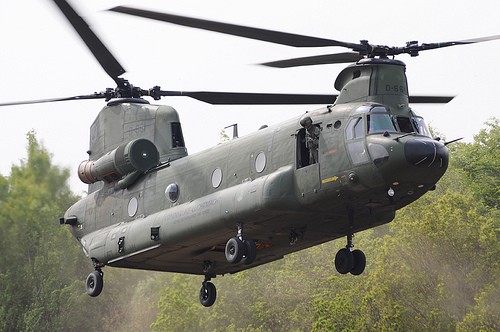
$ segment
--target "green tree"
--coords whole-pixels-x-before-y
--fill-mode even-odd
[[[0,258],[0,277],[2,281],[0,285],[0,330],[46,330],[58,325],[57,318],[60,306],[60,292],[74,281],[65,273],[60,272],[72,267],[78,258],[67,251],[67,247],[74,247],[74,243],[67,231],[59,226],[57,221],[62,212],[76,199],[71,193],[66,183],[69,174],[67,170],[51,165],[50,156],[39,144],[33,131],[27,134],[28,142],[28,158],[18,166],[12,166],[10,177],[0,177],[0,239],[2,254]]]
[[[496,119],[490,119],[486,124],[486,128],[482,129],[474,138],[474,142],[466,144],[459,144],[457,149],[459,153],[456,154],[454,160],[458,168],[462,170],[469,181],[468,184],[473,189],[477,196],[485,202],[488,206],[500,210],[500,120]]]

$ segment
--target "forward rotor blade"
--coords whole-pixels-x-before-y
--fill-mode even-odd
[[[104,93],[94,93],[96,94],[88,95],[74,96],[70,97],[54,98],[34,100],[24,101],[11,102],[5,103],[0,103],[0,107],[5,106],[11,106],[22,105],[35,104],[46,103],[77,100],[96,99],[103,99],[107,97]]]
[[[356,62],[363,58],[365,58],[357,53],[349,52],[344,53],[330,54],[314,56],[295,58],[270,62],[262,63],[261,65],[278,68],[286,68],[304,66],[317,65],[328,64],[349,63]]]
[[[82,17],[77,14],[75,10],[71,7],[67,1],[63,0],[53,0],[85,43],[94,56],[109,76],[120,86],[119,76],[126,72],[116,59],[102,42],[92,30]]]
[[[172,91],[160,91],[161,96],[186,96],[208,103],[215,105],[279,105],[314,104],[322,104],[326,105],[334,103],[337,97],[336,95],[302,94],[290,94],[268,93],[248,93],[226,92],[208,92],[202,91],[194,92]]]
[[[124,6],[119,6],[109,9],[110,11],[142,17],[194,28],[206,30],[242,37],[296,47],[312,47],[339,46],[351,48],[358,48],[362,45],[348,43],[334,40],[307,36],[257,28],[238,25],[200,19],[145,10],[138,9]]]
[[[301,105],[314,104],[329,105],[334,104],[338,96],[337,95],[311,94],[290,94],[268,93],[248,93],[226,92],[212,92],[200,91],[196,92],[170,91],[160,91],[160,96],[186,96],[214,105]],[[452,96],[409,96],[409,103],[429,103],[434,104],[447,103],[455,98]]]
[[[431,43],[423,43],[419,45],[416,41],[414,42],[408,42],[405,47],[394,47],[387,49],[387,54],[392,56],[397,55],[404,53],[410,54],[412,56],[418,56],[420,51],[424,51],[429,50],[441,48],[453,46],[471,44],[496,40],[500,40],[500,35],[495,35],[493,36],[481,37],[477,38],[454,41]]]
[[[409,103],[429,103],[434,104],[447,103],[454,99],[454,96],[409,96]]]

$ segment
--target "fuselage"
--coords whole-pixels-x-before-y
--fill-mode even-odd
[[[163,157],[160,165],[142,173],[123,189],[114,181],[101,181],[91,185],[91,193],[69,209],[63,219],[71,222],[73,235],[79,240],[86,254],[101,265],[198,274],[206,274],[202,267],[209,261],[213,275],[235,272],[278,259],[287,254],[391,221],[395,215],[395,211],[412,202],[433,188],[448,166],[448,153],[445,145],[431,138],[422,120],[408,107],[406,81],[403,70],[404,84],[398,81],[397,85],[382,84],[387,94],[358,98],[355,93],[365,93],[356,86],[339,97],[339,102],[276,125],[269,126],[248,135],[225,142],[207,150],[191,155],[173,154],[174,158]],[[245,236],[256,241],[258,254],[251,265],[228,263],[224,255],[224,247],[228,239],[235,236],[238,225],[244,230]],[[310,117],[319,134],[317,141],[317,157],[313,158],[307,142],[309,133],[300,123],[304,116]],[[351,81],[359,78],[362,84],[364,71],[371,70],[366,84],[373,85],[374,66],[361,66],[359,73],[349,68],[343,75],[355,78],[345,79],[341,88],[348,89]],[[102,112],[118,112],[122,109],[136,107],[132,102],[106,107]],[[161,108],[165,106],[139,105],[138,108]],[[169,149],[164,147],[160,155],[167,155]],[[401,106],[400,100],[406,96],[406,103]]]

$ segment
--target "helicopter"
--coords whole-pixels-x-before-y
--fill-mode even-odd
[[[447,142],[432,138],[424,120],[410,108],[409,103],[447,103],[454,97],[443,96],[409,96],[404,62],[393,58],[401,54],[418,55],[420,51],[500,39],[496,36],[441,43],[420,44],[412,41],[401,48],[370,44],[366,41],[351,43],[154,12],[120,6],[110,11],[269,42],[298,47],[336,46],[347,48],[352,52],[272,61],[261,65],[280,68],[335,63],[353,63],[340,72],[335,82],[339,95],[312,95],[191,91],[165,91],[158,86],[148,89],[136,87],[122,77],[124,69],[85,22],[65,0],[53,0],[118,87],[94,94],[3,104],[4,105],[91,99],[105,99],[107,104],[100,112],[90,128],[89,158],[79,165],[78,177],[89,186],[88,195],[69,208],[59,222],[68,226],[95,268],[86,279],[87,292],[92,298],[101,294],[104,283],[104,266],[194,274],[204,276],[198,299],[207,308],[215,303],[217,290],[211,280],[218,275],[231,274],[280,259],[288,254],[345,236],[347,244],[335,255],[335,267],[340,274],[361,275],[366,267],[366,258],[362,250],[354,249],[353,234],[393,221],[396,212],[434,188],[448,167]],[[171,96],[185,96],[214,104],[321,104],[326,106],[275,125],[265,126],[255,132],[192,155],[187,154],[179,113],[170,106],[151,104],[142,97],[160,98]]]

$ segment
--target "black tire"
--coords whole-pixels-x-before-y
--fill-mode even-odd
[[[229,263],[234,264],[238,263],[242,260],[246,247],[242,240],[241,240],[237,237],[232,237],[234,238],[229,239],[226,245],[225,250],[225,254],[226,258]]]
[[[362,274],[365,268],[366,264],[366,257],[363,251],[357,249],[352,252],[354,261],[353,263],[353,267],[350,273],[354,275],[358,275]]]
[[[335,258],[335,266],[337,271],[342,274],[346,274],[350,272],[353,268],[353,261],[354,261],[352,252],[347,248],[343,248],[338,251]]]
[[[214,284],[210,282],[204,282],[200,290],[199,299],[201,304],[206,307],[210,307],[211,306],[215,303],[216,299],[216,288]]]
[[[87,294],[92,297],[97,297],[102,292],[103,286],[103,277],[101,273],[97,271],[95,271],[91,273],[87,276],[86,283]]]
[[[256,257],[256,246],[255,241],[251,240],[246,240],[244,241],[245,249],[244,257],[242,259],[242,263],[246,265],[253,263]]]

